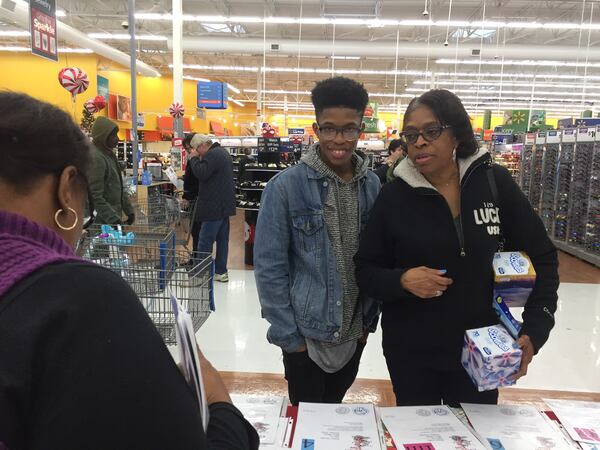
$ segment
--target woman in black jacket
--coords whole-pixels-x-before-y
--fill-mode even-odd
[[[558,275],[557,253],[540,220],[506,169],[492,163],[488,152],[477,147],[469,117],[457,96],[445,90],[432,90],[413,100],[405,113],[402,137],[408,143],[408,155],[395,170],[397,180],[384,186],[374,206],[356,258],[358,284],[362,290],[382,303],[383,348],[397,400],[397,405],[446,404],[457,406],[460,402],[497,403],[498,390],[479,393],[460,364],[464,330],[491,325],[498,322],[492,308],[492,259],[499,246],[500,233],[505,240],[505,250],[526,251],[530,257],[537,273],[537,280],[523,315],[524,323],[518,343],[524,353],[518,378],[526,374],[528,365],[547,339],[553,326],[557,302]],[[490,169],[493,173],[499,195],[497,202],[491,188]]]
[[[90,160],[89,142],[68,114],[53,106],[22,94],[3,92],[0,96],[0,152],[3,158],[0,176],[0,448],[14,450],[145,450],[258,449],[258,435],[233,405],[217,371],[201,356],[202,369],[210,415],[207,433],[203,430],[198,403],[136,295],[126,282],[114,272],[76,258],[72,250],[89,221],[84,218],[85,203],[88,198],[87,171]]]

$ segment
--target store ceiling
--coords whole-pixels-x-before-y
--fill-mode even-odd
[[[505,105],[531,98],[532,85],[535,105],[555,105],[544,109],[562,111],[592,108],[600,101],[600,4],[596,1],[448,0],[216,0],[184,1],[184,75],[229,82],[242,91],[235,98],[255,100],[260,67],[267,67],[264,77],[267,102],[283,102],[285,94],[270,91],[286,91],[289,102],[309,102],[306,92],[319,80],[333,73],[346,74],[364,83],[373,97],[384,105],[394,105],[394,91],[399,95],[398,102],[404,105],[420,90],[428,88],[433,80],[441,87],[455,89],[473,111],[488,107],[504,109]],[[127,53],[129,42],[124,39],[106,39],[107,35],[117,37],[126,33],[122,25],[127,19],[127,1],[103,0],[58,0],[58,7],[67,14],[59,20],[86,33],[101,33],[101,40]],[[171,73],[171,21],[165,15],[171,12],[171,1],[137,0],[136,5],[138,42],[139,58],[166,75]],[[1,36],[3,31],[16,30],[14,25],[0,22],[0,46],[25,45],[27,37]]]

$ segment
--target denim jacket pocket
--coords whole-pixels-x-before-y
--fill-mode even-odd
[[[323,217],[319,214],[310,214],[306,215],[297,215],[292,217],[292,222],[296,237],[301,244],[304,251],[309,252],[315,252],[319,247],[320,232],[324,225]]]

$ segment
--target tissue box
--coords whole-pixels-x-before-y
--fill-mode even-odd
[[[499,387],[512,385],[516,383],[510,379],[512,375],[516,374],[520,368],[522,353],[516,342],[501,324],[477,329],[467,330],[465,334],[461,363],[480,392],[495,389]]]
[[[526,253],[522,252],[499,252],[494,255],[493,263],[494,277],[494,298],[501,297],[508,307],[521,307],[525,305],[536,281],[536,275],[534,267]]]

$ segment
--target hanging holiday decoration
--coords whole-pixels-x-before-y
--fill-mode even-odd
[[[82,116],[80,127],[87,135],[90,135],[95,119],[94,114],[88,110],[88,103],[92,101],[91,98],[84,106]]]
[[[77,95],[86,91],[89,85],[88,75],[81,69],[75,67],[73,68],[65,68],[60,71],[58,75],[58,80],[62,87],[71,93],[74,102]]]
[[[170,115],[174,118],[179,118],[183,117],[185,110],[183,105],[177,102],[175,103],[174,103],[170,106],[169,111]]]
[[[274,137],[276,136],[276,132],[274,128],[268,123],[267,124],[266,122],[262,124],[261,133],[262,133],[262,137],[267,138]]]
[[[95,99],[88,99],[84,104],[84,108],[88,113],[93,114],[98,112],[99,110],[98,106],[97,105],[94,100]]]
[[[99,111],[105,108],[106,106],[106,102],[105,98],[101,95],[98,95],[93,99],[94,103]]]

